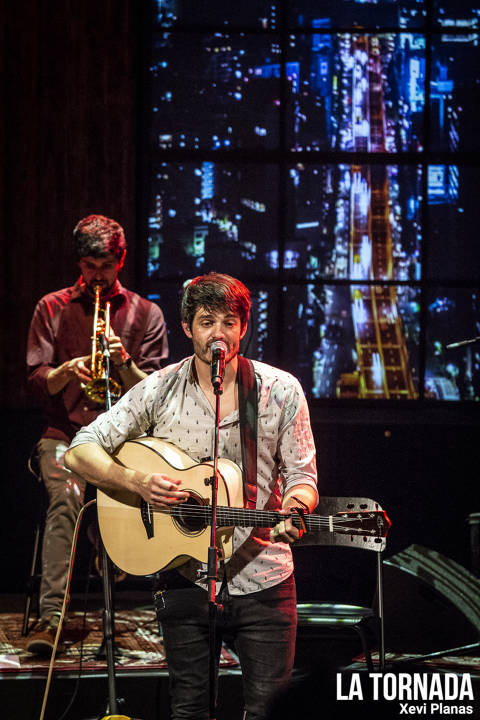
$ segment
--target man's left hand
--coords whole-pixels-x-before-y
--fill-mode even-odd
[[[285,542],[291,544],[300,538],[300,531],[292,524],[291,515],[291,511],[288,507],[279,511],[280,514],[287,516],[285,519],[280,521],[270,532],[270,538],[271,542]]]
[[[128,352],[125,349],[119,336],[115,335],[113,330],[111,328],[111,333],[108,338],[108,346],[112,363],[117,367],[122,365],[129,356]]]

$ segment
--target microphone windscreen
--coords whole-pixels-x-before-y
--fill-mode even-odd
[[[220,340],[218,341],[214,341],[211,345],[210,347],[212,355],[219,352],[227,353],[227,348],[226,343]]]

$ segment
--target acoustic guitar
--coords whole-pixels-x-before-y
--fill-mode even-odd
[[[206,563],[210,543],[211,493],[210,479],[213,474],[213,461],[196,463],[184,452],[173,445],[158,438],[143,437],[123,443],[113,456],[114,460],[124,466],[147,473],[162,473],[182,481],[181,489],[191,493],[187,502],[163,509],[154,508],[137,494],[127,490],[97,491],[97,505],[100,533],[107,552],[113,563],[126,573],[134,575],[146,575],[179,566],[192,558]],[[274,511],[246,509],[243,505],[243,489],[241,469],[229,459],[218,459],[217,529],[216,536],[220,554],[225,558],[231,557],[234,526],[272,528],[285,517]],[[314,514],[303,516],[307,532],[338,533],[375,539],[379,543],[387,534],[391,522],[384,511],[359,511],[355,510],[324,516]],[[296,527],[301,528],[301,519],[294,513],[291,520]]]

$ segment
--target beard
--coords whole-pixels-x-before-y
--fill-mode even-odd
[[[100,291],[100,295],[102,299],[109,295],[115,285],[115,282],[111,283],[104,281],[100,282],[94,281],[87,283],[84,278],[85,285],[88,291],[94,298],[95,294],[95,287],[99,285],[101,289]]]

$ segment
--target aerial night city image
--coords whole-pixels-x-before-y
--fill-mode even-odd
[[[474,196],[480,172],[465,159],[480,148],[475,108],[480,105],[480,9],[454,2],[416,2],[245,2],[228,10],[222,3],[157,0],[148,75],[150,85],[149,126],[148,295],[175,313],[180,286],[194,275],[219,269],[242,278],[252,290],[253,312],[245,354],[276,364],[298,376],[309,399],[480,400],[480,344],[446,347],[480,335],[480,249],[474,238],[480,215]],[[452,253],[446,237],[456,237],[456,253]]]

